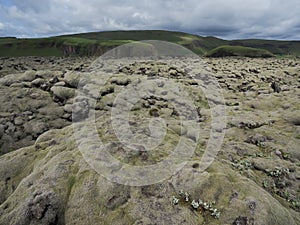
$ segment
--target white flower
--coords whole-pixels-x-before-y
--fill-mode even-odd
[[[173,195],[172,201],[173,205],[177,205],[179,203],[179,199],[174,196]]]
[[[186,191],[185,193],[185,201],[188,202],[189,200],[189,195]]]
[[[199,204],[199,203],[194,200],[193,200],[191,204],[194,209],[198,209],[200,205]]]

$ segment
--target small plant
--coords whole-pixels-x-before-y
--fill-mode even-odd
[[[181,190],[179,192],[179,198],[175,196],[172,197],[172,204],[175,205],[179,204],[180,201],[184,203],[189,203],[189,204],[193,210],[200,210],[210,212],[210,215],[216,219],[220,218],[221,214],[221,212],[217,209],[212,206],[216,203],[214,202],[210,203],[203,201],[200,198],[198,201],[194,199],[192,201],[188,192],[185,192]]]
[[[236,163],[232,163],[231,165],[238,170],[241,171],[247,170],[251,168],[252,167],[252,163],[247,160],[242,160]]]
[[[298,200],[293,200],[292,202],[292,206],[296,209],[300,209],[300,201]]]
[[[289,156],[289,153],[282,152],[282,155],[283,159],[287,160],[287,159],[291,158]]]
[[[280,177],[284,175],[288,175],[290,172],[291,171],[287,168],[283,168],[283,169],[276,167],[275,170],[271,170],[267,169],[265,170],[268,175],[272,177]]]
[[[291,201],[290,200],[291,195],[289,191],[285,190],[283,194],[285,199],[287,199],[287,201]]]
[[[263,186],[264,188],[268,188],[269,186],[269,182],[266,180],[263,181]]]
[[[256,145],[259,147],[263,148],[266,147],[265,142],[261,141],[257,141]]]
[[[261,152],[255,154],[257,155],[255,156],[259,157],[263,157],[263,153],[259,153]]]
[[[173,205],[177,205],[178,204],[180,199],[179,199],[174,196],[172,198],[172,203]]]

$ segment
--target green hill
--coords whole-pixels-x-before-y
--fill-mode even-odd
[[[36,56],[98,56],[111,49],[120,45],[136,41],[147,40],[162,40],[178,44],[188,48],[199,55],[209,55],[216,48],[227,45],[232,46],[240,46],[254,48],[264,49],[275,55],[289,55],[300,56],[300,41],[280,41],[258,40],[240,40],[228,41],[213,37],[203,37],[196,35],[180,32],[175,32],[159,30],[141,30],[139,31],[122,31],[100,32],[96,32],[76,34],[44,38],[21,39],[12,37],[0,38],[0,57]],[[254,50],[250,49],[237,47],[234,50],[238,52],[244,52],[249,50],[251,52],[241,55],[252,55]]]
[[[255,48],[249,47],[237,46],[233,46],[225,45],[227,46],[222,46],[215,48],[207,53],[206,56],[213,57],[217,57],[236,56],[249,57],[253,58],[258,57],[266,58],[270,57],[274,57],[274,55],[270,52],[268,50]]]

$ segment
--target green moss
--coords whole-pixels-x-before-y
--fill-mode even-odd
[[[76,180],[75,176],[71,176],[68,180],[68,187],[67,188],[68,192],[67,190],[69,196],[69,194],[70,194],[72,189],[76,182]]]
[[[206,54],[209,57],[217,57],[236,56],[250,57],[252,58],[261,57],[266,58],[275,56],[270,52],[264,49],[260,49],[248,47],[240,46],[234,46],[224,45],[226,46],[221,46],[214,49],[210,51]]]

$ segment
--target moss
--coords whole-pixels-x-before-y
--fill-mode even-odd
[[[68,185],[67,190],[68,195],[67,193],[68,197],[69,196],[72,190],[72,189],[76,182],[76,177],[75,176],[71,176],[68,180],[68,184],[66,185]]]
[[[225,45],[227,46],[221,46],[214,49],[207,53],[206,56],[213,57],[217,57],[236,56],[242,56],[254,58],[259,57],[265,58],[269,57],[273,57],[274,55],[270,52],[264,49],[260,49],[248,47],[240,46],[231,46]]]
[[[117,209],[110,213],[108,217],[104,218],[103,224],[105,225],[118,224],[127,225],[131,225],[135,223],[135,220],[131,217],[129,211],[128,213],[126,209],[120,207],[120,208]]]

